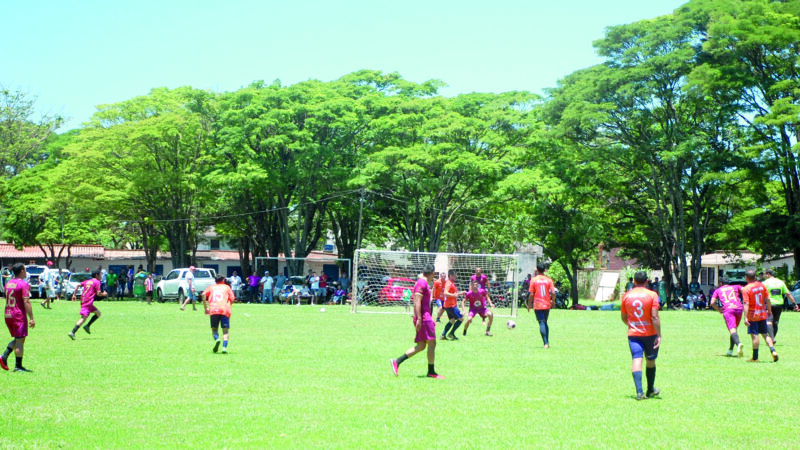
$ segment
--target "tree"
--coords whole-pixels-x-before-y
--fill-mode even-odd
[[[21,92],[0,88],[0,169],[4,178],[10,178],[44,160],[47,156],[44,150],[44,144],[62,122],[61,117],[44,115],[38,119],[34,118],[35,112],[34,100]]]

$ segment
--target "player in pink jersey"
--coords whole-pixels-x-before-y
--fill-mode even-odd
[[[640,400],[659,395],[660,391],[654,387],[656,368],[655,362],[661,342],[661,334],[660,319],[658,315],[659,303],[658,295],[645,287],[648,279],[647,274],[641,270],[634,274],[634,288],[624,294],[621,304],[621,318],[628,328],[628,338],[632,359],[632,373],[637,393],[636,399]],[[646,358],[647,393],[643,392],[642,385],[642,359]]]
[[[743,314],[745,317],[745,325],[748,326],[748,333],[752,336],[753,350],[753,355],[749,362],[758,362],[758,352],[759,342],[758,335],[761,334],[770,349],[774,362],[778,361],[778,355],[774,347],[774,343],[768,332],[767,322],[767,318],[771,309],[771,304],[768,290],[761,282],[756,279],[756,275],[754,270],[748,270],[745,275],[746,281],[749,283],[742,289],[743,303]]]
[[[235,300],[235,296],[232,290],[225,282],[226,278],[219,274],[215,279],[216,284],[208,287],[201,295],[203,305],[206,315],[210,315],[210,321],[212,336],[215,342],[212,351],[217,354],[220,344],[218,329],[221,323],[223,334],[223,346],[222,353],[227,353],[227,348],[229,336],[229,321],[231,313],[231,305]]]
[[[479,267],[474,268],[474,273],[471,277],[471,281],[476,281],[481,289],[487,289],[488,279],[486,275],[482,273],[482,269]]]
[[[730,285],[727,279],[722,278],[720,287],[716,289],[712,295],[711,302],[711,306],[716,310],[722,314],[728,330],[730,334],[730,344],[727,356],[733,356],[734,344],[737,349],[737,353],[739,357],[743,357],[743,344],[741,344],[738,334],[738,327],[742,318],[743,306],[740,300],[741,296],[741,286],[737,285]]]
[[[73,329],[68,335],[73,340],[75,340],[75,333],[86,321],[89,315],[93,313],[92,317],[87,324],[83,328],[87,334],[91,334],[90,327],[96,320],[100,318],[101,313],[93,304],[97,297],[103,297],[108,296],[106,292],[101,290],[101,285],[100,278],[101,274],[100,270],[94,270],[91,274],[90,278],[81,283],[83,289],[82,291],[80,317]],[[76,298],[77,288],[72,297],[73,302]]]
[[[488,317],[488,322],[485,334],[487,336],[492,336],[490,331],[493,320],[493,314],[491,310],[487,309],[487,305],[494,309],[494,306],[489,297],[488,292],[484,289],[478,287],[478,282],[473,279],[470,282],[470,289],[462,300],[460,308],[465,309],[465,302],[469,303],[469,310],[468,317],[464,325],[463,335],[466,336],[469,325],[472,323],[474,316],[478,315],[484,319]]]
[[[13,339],[0,357],[0,367],[5,370],[9,370],[7,362],[12,350],[15,354],[15,372],[32,372],[23,366],[22,362],[24,353],[24,343],[28,333],[28,327],[35,328],[35,322],[30,301],[30,285],[24,280],[27,276],[25,265],[17,262],[12,268],[13,278],[7,281],[5,286],[6,298],[6,304],[4,314],[7,327]]]
[[[429,286],[433,283],[435,276],[435,267],[431,264],[427,264],[423,269],[422,277],[418,279],[413,289],[414,316],[413,321],[416,333],[415,340],[416,345],[396,359],[391,360],[393,372],[397,377],[399,367],[404,361],[427,348],[428,368],[427,377],[439,379],[445,378],[436,373],[434,366],[435,358],[436,338],[435,323],[431,315],[431,294]]]

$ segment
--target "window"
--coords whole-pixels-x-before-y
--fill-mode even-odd
[[[219,250],[220,248],[220,240],[218,239],[210,239],[210,250]]]

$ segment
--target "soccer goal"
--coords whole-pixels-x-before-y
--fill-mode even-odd
[[[355,272],[352,285],[354,289],[352,312],[399,313],[413,313],[413,305],[411,291],[425,264],[433,264],[437,274],[454,269],[457,275],[457,285],[459,292],[468,290],[470,277],[474,274],[476,268],[480,268],[482,273],[487,276],[490,297],[495,306],[494,311],[495,315],[503,317],[516,317],[518,305],[518,295],[522,278],[518,255],[500,254],[476,254],[412,252],[358,249],[355,254],[354,261]]]

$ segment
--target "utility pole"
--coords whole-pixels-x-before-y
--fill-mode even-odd
[[[361,248],[362,220],[363,209],[364,195],[364,188],[361,188],[359,195],[359,212],[358,229],[356,246],[356,250]]]

